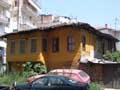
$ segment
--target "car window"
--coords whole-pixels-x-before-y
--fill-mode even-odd
[[[66,80],[71,83],[77,83],[79,82],[68,77],[65,77]]]
[[[78,74],[80,74],[80,76],[84,77],[88,77],[87,73],[86,73],[82,71]]]
[[[42,77],[44,78],[40,78],[34,81],[33,81],[32,85],[34,86],[41,85],[46,85],[48,80],[48,78],[46,77]]]
[[[49,79],[48,83],[53,86],[64,85],[64,81],[60,78],[53,77],[49,78]]]

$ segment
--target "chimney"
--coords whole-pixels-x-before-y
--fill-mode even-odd
[[[105,24],[105,28],[108,28],[108,24]]]

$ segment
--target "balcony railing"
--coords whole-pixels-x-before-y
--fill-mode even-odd
[[[10,2],[9,4],[8,0],[0,0],[0,6],[2,6],[6,8],[9,8],[10,6]]]
[[[27,5],[25,5],[22,7],[22,11],[23,11],[31,15],[35,16],[37,13],[37,12],[32,9],[32,8]]]
[[[30,21],[26,21],[23,23],[21,23],[21,28],[19,29],[23,30],[27,30],[37,28],[37,26],[33,25]]]
[[[38,4],[41,4],[37,1],[33,0],[28,0],[28,1],[33,7],[34,5],[34,9],[35,8],[39,11],[41,11],[40,5]]]
[[[0,14],[0,23],[4,24],[8,24],[8,22],[9,22],[7,17],[2,14]]]

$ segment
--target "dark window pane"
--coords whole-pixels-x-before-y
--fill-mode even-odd
[[[10,43],[10,52],[11,54],[15,54],[15,41],[13,39]]]
[[[22,54],[23,53],[25,53],[25,40],[20,40],[19,48],[19,52]]]
[[[58,52],[59,50],[59,38],[53,38],[52,41],[52,51],[54,52]]]
[[[42,40],[42,48],[44,52],[47,52],[48,47],[47,43],[47,39],[45,38],[43,39]]]
[[[31,39],[31,52],[36,52],[37,50],[37,39]]]
[[[85,51],[86,50],[86,46],[85,48],[86,44],[86,37],[84,36],[82,36],[82,50]]]
[[[68,36],[67,39],[67,50],[70,51],[74,51],[75,49],[75,41],[73,36]]]

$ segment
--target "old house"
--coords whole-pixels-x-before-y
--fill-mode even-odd
[[[16,32],[4,35],[4,36],[2,37],[7,38],[7,61],[10,69],[22,69],[22,64],[27,61],[38,62],[46,65],[48,69],[48,70],[56,68],[77,68],[77,66],[78,66],[82,56],[88,57],[92,57],[93,58],[98,56],[96,55],[99,51],[100,47],[95,43],[97,43],[97,39],[104,40],[106,40],[113,44],[110,48],[106,48],[106,49],[111,50],[112,48],[115,50],[114,44],[116,40],[116,39],[109,35],[105,34],[102,33],[96,30],[88,24],[87,23],[83,23],[77,22],[79,23],[65,23],[57,25],[28,30]]]

